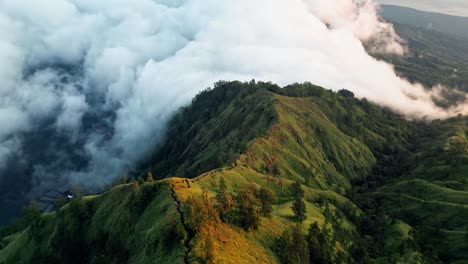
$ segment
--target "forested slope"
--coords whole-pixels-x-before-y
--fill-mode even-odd
[[[169,127],[165,142],[143,166],[141,175],[148,178],[117,186],[98,196],[79,198],[50,214],[30,217],[21,231],[2,232],[0,263],[53,263],[62,260],[73,263],[215,263],[430,263],[468,261],[466,226],[467,172],[466,117],[428,123],[409,122],[398,115],[364,100],[356,99],[351,92],[343,90],[336,93],[308,83],[296,84],[283,88],[270,83],[221,82],[198,95],[190,105],[175,116]]]

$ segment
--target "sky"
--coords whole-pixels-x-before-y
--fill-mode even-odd
[[[425,11],[438,12],[447,14],[460,16],[464,16],[468,17],[468,0],[377,0],[383,4],[392,4],[410,7]]]

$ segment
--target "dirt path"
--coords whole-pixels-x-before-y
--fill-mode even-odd
[[[184,262],[185,264],[189,264],[189,255],[192,250],[191,246],[190,245],[191,240],[195,237],[195,233],[191,228],[186,225],[185,218],[183,213],[182,204],[179,199],[175,191],[174,186],[175,185],[171,184],[171,191],[173,200],[176,202],[177,206],[177,210],[180,216],[180,219],[183,226],[188,236],[184,241],[184,246],[186,249],[186,253],[184,257]]]

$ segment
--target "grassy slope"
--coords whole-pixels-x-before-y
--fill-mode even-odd
[[[466,230],[468,223],[468,170],[467,119],[460,118],[442,122],[434,122],[429,126],[421,127],[421,139],[418,147],[406,163],[410,165],[409,171],[398,175],[396,179],[378,189],[375,194],[385,207],[385,211],[394,217],[400,218],[411,224],[419,235],[422,246],[422,250],[436,252],[444,262],[461,261],[468,261],[468,246]],[[391,13],[386,18],[394,22],[397,31],[407,42],[410,52],[408,57],[383,56],[380,57],[393,63],[398,73],[407,79],[429,86],[441,84],[449,88],[442,95],[444,99],[436,101],[442,106],[448,106],[464,100],[468,89],[468,41],[464,38],[448,34],[446,29],[454,27],[454,18],[442,15],[440,21],[432,14],[422,18],[426,21],[422,24],[416,22],[421,12],[413,11],[419,14],[402,17]],[[425,28],[429,22],[433,23],[434,30]],[[425,248],[424,243],[436,246],[437,251],[430,247]],[[428,238],[436,236],[440,237],[432,241]],[[465,33],[467,28],[460,27]],[[455,26],[462,26],[462,22]]]
[[[261,88],[252,93],[257,100],[252,105],[254,110],[259,105],[274,103],[275,125],[268,126],[267,119],[263,124],[264,128],[253,129],[255,131],[265,131],[263,136],[249,142],[248,150],[223,169],[209,172],[190,182],[191,188],[185,188],[187,181],[174,179],[170,180],[182,203],[190,193],[200,193],[203,186],[215,194],[219,177],[224,176],[233,192],[246,183],[253,182],[271,187],[282,198],[280,203],[275,206],[272,219],[264,219],[260,231],[246,232],[237,227],[225,224],[214,224],[215,243],[220,252],[216,256],[220,261],[266,263],[270,263],[278,261],[271,249],[275,240],[293,221],[290,207],[292,200],[288,193],[289,179],[297,179],[314,188],[306,188],[309,219],[304,224],[304,231],[313,220],[324,224],[323,208],[314,202],[320,194],[332,202],[331,208],[342,205],[348,200],[339,194],[350,188],[350,179],[362,178],[370,171],[375,159],[367,147],[340,131],[320,109],[319,105],[312,98],[295,98],[278,95]],[[167,191],[155,198],[153,203],[140,215],[131,212],[132,194],[122,191],[132,187],[124,186],[89,200],[91,207],[89,224],[85,225],[81,233],[85,234],[84,241],[97,240],[92,237],[101,232],[112,234],[118,234],[124,230],[125,242],[119,240],[130,261],[143,262],[150,257],[160,256],[165,251],[152,249],[149,253],[143,250],[148,240],[158,240],[160,227],[169,221],[170,216],[176,214],[174,202],[170,201]],[[235,123],[221,122],[245,112],[250,116],[254,114],[246,108],[232,106],[237,101],[230,98],[220,103],[228,102],[220,108],[219,115],[211,117],[222,126],[210,129],[209,120],[203,124],[189,124],[196,132],[180,153],[193,152],[197,155],[189,155],[175,171],[183,171],[204,158],[207,149],[217,152],[214,144],[202,144],[215,136],[213,131],[226,129],[239,124],[236,118],[230,120]],[[53,214],[44,217],[44,227],[39,229],[46,234],[39,240],[40,248],[31,237],[39,230],[25,231],[20,236],[7,238],[11,241],[0,253],[0,259],[29,262],[37,254],[49,257],[53,252],[42,252],[49,241],[59,240],[56,230],[60,224],[67,223],[68,219]],[[172,261],[184,253],[181,243],[168,244]],[[203,241],[204,232],[190,242],[193,249],[189,255],[193,260],[197,259],[197,241]],[[268,167],[271,160],[275,160],[279,168],[278,175],[272,176]],[[98,253],[93,252],[92,245],[86,245],[85,252],[89,260]],[[270,116],[268,108],[262,107],[258,112],[263,116]],[[354,225],[345,220],[343,224],[352,229]],[[21,251],[26,248],[31,248],[28,255]],[[70,208],[63,208],[63,214],[67,214]],[[246,126],[239,127],[248,127],[249,118],[245,118]],[[218,89],[237,89],[230,86]],[[337,249],[343,250],[343,246],[337,245]],[[49,250],[57,250],[55,245]],[[249,251],[239,251],[239,247]],[[54,252],[59,256],[64,252]],[[167,206],[160,208],[165,201]],[[249,94],[243,99],[249,100]],[[353,166],[344,166],[352,162]],[[327,96],[335,97],[330,92]],[[225,139],[220,137],[219,143]],[[241,132],[236,132],[238,138]]]
[[[266,186],[276,192],[281,201],[274,207],[273,218],[264,218],[259,231],[247,232],[235,226],[223,224],[213,224],[214,230],[199,233],[194,241],[193,260],[197,259],[196,252],[203,252],[203,241],[210,237],[215,241],[215,263],[271,263],[278,262],[272,249],[277,238],[294,222],[291,208],[292,200],[288,193],[288,187],[294,179],[305,183],[308,218],[303,224],[304,231],[312,223],[316,221],[321,225],[330,225],[330,220],[325,217],[325,207],[317,201],[323,196],[330,202],[335,214],[343,220],[341,228],[356,230],[356,224],[349,220],[340,210],[349,200],[343,195],[350,187],[352,181],[362,179],[369,175],[372,168],[378,164],[375,157],[388,158],[391,153],[396,153],[405,145],[412,127],[394,115],[376,108],[366,102],[361,102],[321,90],[323,93],[316,94],[316,87],[297,85],[289,88],[289,93],[282,91],[283,95],[272,94],[275,101],[274,108],[277,114],[277,122],[271,126],[265,135],[252,142],[247,152],[242,154],[237,161],[224,168],[208,172],[193,180],[180,180],[179,196],[185,199],[194,193],[200,195],[204,188],[213,196],[218,192],[218,182],[221,177],[225,178],[229,189],[234,192],[246,184],[253,182],[260,186]],[[414,239],[409,231],[413,229],[403,222],[398,222],[385,228],[387,243],[386,250],[393,252],[400,248],[403,243]],[[418,263],[422,261],[421,254],[412,249],[391,259],[411,263]],[[350,245],[337,242],[333,250],[336,255],[339,251],[349,254]],[[277,174],[273,173],[273,165],[278,165]],[[385,146],[398,141],[392,148]],[[392,261],[384,256],[380,261]],[[372,152],[363,142],[372,146]],[[360,214],[360,210],[355,208],[355,213]],[[337,226],[331,226],[333,230],[337,230]],[[245,252],[239,248],[249,250]]]
[[[426,135],[421,138],[421,145],[409,160],[412,167],[408,173],[377,189],[375,195],[382,200],[386,212],[405,221],[418,229],[421,234],[426,233],[431,230],[435,232],[442,230],[442,241],[438,241],[438,246],[441,251],[447,251],[440,253],[442,258],[446,258],[451,261],[468,259],[468,244],[462,240],[468,225],[468,142],[467,137],[468,127],[466,118],[457,118],[446,122],[436,123],[431,127],[426,127]],[[456,240],[459,243],[451,243]]]
[[[264,135],[251,142],[247,151],[226,167],[208,172],[192,180],[179,179],[176,190],[183,201],[193,194],[200,194],[204,188],[213,196],[217,193],[219,178],[224,177],[229,188],[234,192],[246,184],[253,182],[260,186],[268,186],[280,197],[280,203],[274,206],[273,218],[264,218],[259,231],[247,232],[240,228],[222,223],[212,225],[214,230],[199,233],[193,241],[192,261],[201,257],[195,253],[203,251],[202,241],[209,235],[215,242],[215,263],[274,263],[279,261],[272,249],[277,238],[294,222],[291,208],[292,200],[288,188],[294,179],[305,183],[308,218],[303,224],[305,231],[312,222],[325,223],[324,208],[315,202],[320,195],[331,202],[332,208],[343,207],[348,200],[340,194],[350,188],[350,180],[365,177],[370,171],[375,159],[370,150],[357,140],[341,132],[320,109],[320,105],[316,102],[321,100],[317,97],[294,98],[267,92],[269,96],[264,97],[274,101],[274,109],[277,115],[276,121]],[[354,225],[345,218],[342,225],[354,231]],[[337,244],[334,251],[343,250],[345,246]],[[272,168],[275,164],[279,168],[275,176]],[[344,166],[347,164],[353,163],[353,166]]]
[[[267,137],[257,140],[251,147],[245,156],[240,159],[256,171],[266,172],[271,171],[267,168],[277,165],[279,169],[279,173],[282,177],[307,183],[308,186],[321,189],[330,189],[341,193],[350,188],[350,179],[364,178],[370,171],[375,162],[375,158],[369,149],[359,141],[345,134],[335,126],[321,109],[314,98],[296,98],[276,95],[275,109],[279,116],[278,121],[270,130]]]
[[[174,175],[192,178],[197,176],[204,172],[220,167],[236,160],[240,152],[245,152],[248,144],[257,137],[264,134],[274,121],[276,116],[271,106],[272,102],[271,94],[267,92],[266,87],[277,87],[271,84],[262,84],[261,88],[252,83],[230,82],[231,83],[218,82],[213,89],[204,91],[197,95],[190,106],[181,110],[172,120],[167,135],[177,140],[168,140],[153,156],[147,166],[158,179]]]
[[[153,190],[154,194],[146,208],[142,210],[136,209],[135,191],[131,185],[121,185],[101,195],[92,197],[86,197],[81,201],[76,201],[65,206],[57,212],[44,215],[26,230],[5,239],[10,241],[0,252],[0,263],[155,263],[176,263],[181,262],[184,256],[184,249],[182,241],[186,235],[180,225],[180,219],[176,209],[176,205],[171,196],[171,191],[167,183],[160,183],[153,186],[145,185]],[[70,208],[83,206],[84,210]]]
[[[205,242],[209,237],[214,243],[214,263],[275,263],[280,262],[274,251],[276,238],[295,222],[290,208],[292,201],[288,188],[293,180],[300,180],[306,192],[307,219],[303,224],[304,232],[312,221],[331,227],[333,233],[343,229],[353,232],[358,230],[357,222],[346,215],[342,208],[351,201],[344,196],[355,182],[363,182],[365,178],[372,175],[372,168],[392,165],[381,170],[383,174],[397,176],[394,164],[401,165],[398,153],[407,153],[415,127],[398,116],[364,101],[357,100],[345,93],[337,94],[309,84],[298,84],[282,90],[271,84],[245,84],[229,82],[204,95],[230,93],[218,89],[237,89],[249,86],[254,89],[241,97],[229,97],[217,103],[218,115],[194,114],[189,112],[199,110],[189,108],[182,115],[195,116],[204,120],[192,119],[188,122],[175,122],[172,128],[174,133],[190,133],[190,140],[175,140],[162,147],[162,154],[155,154],[164,165],[152,166],[154,175],[185,171],[193,165],[204,161],[207,153],[229,151],[236,143],[224,144],[226,139],[214,131],[221,131],[248,143],[248,147],[243,151],[237,151],[234,159],[223,160],[222,165],[200,166],[201,175],[192,179],[170,178],[156,183],[155,195],[141,208],[137,193],[131,185],[117,187],[102,195],[84,199],[88,209],[83,221],[78,222],[71,203],[57,213],[42,216],[40,221],[23,231],[3,239],[4,248],[0,250],[0,262],[37,263],[38,258],[66,257],[77,253],[65,251],[62,244],[68,241],[83,241],[80,254],[87,261],[144,263],[157,260],[161,263],[201,262],[205,251]],[[414,180],[415,175],[424,175],[432,160],[416,163],[428,166],[410,168],[413,173],[399,182],[390,182],[379,189],[374,196],[381,199],[388,213],[406,221],[391,220],[383,228],[385,251],[390,256],[380,256],[378,261],[413,263],[421,263],[422,257],[415,248],[400,252],[404,244],[414,240],[413,223],[397,213],[403,211],[420,210],[431,214],[436,209],[445,209],[436,212],[456,226],[463,224],[462,214],[455,218],[447,212],[452,209],[445,204],[466,199],[465,189],[449,190],[452,185],[464,187],[465,174],[448,179],[435,177],[426,185],[427,180]],[[201,195],[203,188],[213,197],[218,191],[218,183],[221,176],[225,179],[230,190],[235,192],[247,183],[270,187],[279,197],[271,218],[263,218],[259,230],[247,232],[238,227],[221,222],[213,223],[209,229],[193,234],[184,226],[182,205],[190,195]],[[418,188],[431,188],[437,184],[437,192],[428,197],[411,197],[412,187],[405,187],[406,182],[424,183]],[[465,232],[456,228],[443,230],[454,244],[461,245]],[[353,241],[342,242],[336,241],[332,252],[349,255]],[[326,208],[321,200],[327,200],[334,216],[342,220],[338,227],[326,215]],[[262,126],[248,131],[252,116],[260,117]],[[437,137],[437,131],[445,131],[446,123],[441,123],[432,133],[428,130],[427,138]],[[430,146],[422,145],[414,155],[414,159],[424,156]],[[420,201],[429,198],[434,200],[442,196],[439,208]],[[449,137],[452,143],[465,137],[460,133],[455,139],[449,131],[439,138]],[[352,212],[358,216],[364,213],[353,205]],[[451,145],[442,140],[439,144],[451,151]],[[461,247],[455,248],[451,255],[459,256]],[[242,99],[247,99],[246,106],[242,107]],[[257,114],[247,110],[259,109]],[[218,128],[209,124],[219,122]],[[249,116],[241,121],[242,114]],[[455,212],[464,213],[456,207]],[[210,171],[211,166],[219,167]],[[401,203],[394,204],[399,198]],[[124,252],[116,256],[116,252]]]
[[[200,232],[194,240],[196,249],[191,256],[193,260],[198,259],[204,249],[200,243],[196,243],[204,240],[208,236],[213,237],[216,249],[214,263],[277,263],[278,259],[272,249],[275,245],[276,239],[294,222],[291,208],[292,200],[288,193],[288,186],[293,182],[262,174],[240,164],[230,168],[221,169],[209,172],[193,180],[189,180],[189,186],[183,180],[179,180],[178,195],[184,199],[191,195],[201,195],[202,189],[208,190],[210,195],[215,195],[218,190],[218,184],[220,177],[224,177],[230,190],[235,192],[244,185],[253,182],[260,186],[267,186],[275,191],[282,199],[274,208],[272,218],[263,218],[259,230],[246,232],[241,228],[223,223],[213,224],[211,232]],[[306,203],[308,211],[308,218],[303,224],[304,232],[310,224],[316,221],[322,226],[325,222],[325,218],[323,214],[324,208],[314,202],[319,195],[326,197],[334,204],[343,205],[348,199],[333,192],[314,189],[303,186],[306,191]],[[345,219],[343,225],[353,230],[353,224]],[[343,247],[339,244],[335,250]],[[197,258],[196,252],[200,252]]]

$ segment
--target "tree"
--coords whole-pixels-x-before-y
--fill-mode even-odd
[[[212,222],[218,222],[219,220],[217,212],[211,200],[209,199],[207,191],[204,189],[202,193],[202,197],[196,196],[190,196],[185,204],[185,212],[187,216],[185,219],[187,225],[194,231],[199,232],[202,227],[207,225]]]
[[[59,209],[63,207],[67,202],[64,196],[62,195],[61,195],[56,198],[55,203],[56,209]]]
[[[124,184],[128,183],[128,177],[125,175],[123,175],[120,179],[120,184]]]
[[[294,195],[294,200],[293,204],[291,208],[293,210],[295,217],[298,221],[302,222],[307,218],[306,211],[306,207],[305,203],[303,199],[305,193],[301,185],[298,181],[297,181],[292,184],[291,189],[293,197]]]
[[[41,210],[39,205],[36,201],[32,201],[29,205],[23,208],[23,219],[25,222],[25,223],[29,225],[37,219],[38,219],[41,213]]]
[[[291,228],[285,231],[279,240],[278,247],[280,250],[280,255],[282,259],[284,264],[305,264],[309,263],[309,253],[307,241],[302,231],[302,227],[300,224],[296,224]]]
[[[342,95],[343,97],[352,98],[355,96],[354,93],[346,89],[342,89],[338,91],[338,94]]]
[[[248,149],[248,143],[244,141],[240,143],[239,150],[240,153],[246,153]]]
[[[216,198],[217,202],[216,207],[220,216],[221,220],[226,221],[227,216],[234,207],[235,205],[235,200],[232,194],[228,191],[226,183],[224,179],[224,177],[221,177],[219,181],[219,185],[220,191],[217,195]]]
[[[239,212],[239,219],[241,227],[247,230],[252,228],[253,229],[257,229],[260,223],[261,205],[260,201],[257,198],[256,194],[258,190],[256,184],[249,184],[240,189],[237,196],[237,200]]]
[[[140,182],[135,180],[132,180],[131,185],[132,183],[132,189],[135,193],[139,193],[140,189]]]
[[[302,186],[300,182],[299,181],[295,181],[291,186],[291,194],[295,197],[300,198],[298,199],[303,199],[305,194],[304,189],[303,191]]]
[[[147,176],[147,180],[145,180],[149,183],[153,183],[154,182],[154,178],[151,171],[148,171]]]
[[[292,208],[293,211],[296,219],[301,222],[302,222],[307,218],[306,211],[306,207],[305,202],[301,199],[296,198],[293,203]]]
[[[138,183],[140,184],[144,184],[145,182],[145,181],[141,176],[139,177],[138,178]]]
[[[258,197],[260,201],[261,205],[261,211],[262,215],[269,217],[270,217],[273,210],[272,204],[276,203],[277,197],[275,193],[270,189],[265,187],[261,187],[258,193]]]
[[[332,263],[332,259],[331,250],[332,246],[323,230],[318,226],[317,222],[310,225],[308,234],[306,239],[307,239],[308,246],[310,259],[310,263]]]

